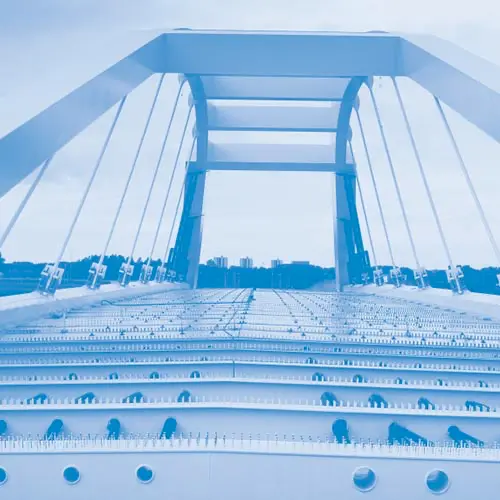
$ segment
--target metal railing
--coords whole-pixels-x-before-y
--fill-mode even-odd
[[[458,447],[450,443],[442,443],[431,446],[412,445],[408,446],[390,444],[382,442],[356,442],[348,444],[338,443],[324,437],[299,436],[257,435],[220,435],[208,433],[204,435],[181,435],[168,439],[160,439],[158,435],[147,435],[140,437],[121,438],[116,440],[103,437],[68,437],[49,441],[30,437],[19,437],[0,440],[0,453],[20,454],[43,453],[111,453],[124,452],[128,453],[157,452],[163,453],[170,452],[221,452],[306,455],[340,457],[344,456],[434,460],[481,461],[500,462],[500,449],[497,444],[487,447]]]

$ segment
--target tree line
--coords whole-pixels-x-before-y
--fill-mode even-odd
[[[335,269],[305,264],[284,264],[274,269],[259,267],[249,269],[233,266],[227,269],[215,267],[211,265],[199,265],[198,288],[260,288],[305,289],[327,286],[335,280]],[[45,263],[21,262],[6,262],[0,255],[0,295],[29,292],[35,289]],[[477,269],[464,265],[462,267],[467,288],[473,292],[493,294],[500,294],[500,289],[497,285],[497,275],[500,269],[491,267]],[[82,286],[86,282],[91,263],[98,260],[98,256],[94,255],[75,261],[61,263],[65,270],[62,287]],[[117,281],[120,265],[127,260],[121,255],[110,255],[104,260],[107,266],[106,281]],[[428,273],[430,286],[436,288],[449,288],[445,270],[430,270]],[[415,285],[413,271],[408,268],[401,268],[408,285]],[[133,280],[138,280],[144,259],[139,258],[134,261],[135,269]],[[160,265],[160,260],[150,262],[154,269]],[[383,266],[384,274],[389,272],[390,266]]]

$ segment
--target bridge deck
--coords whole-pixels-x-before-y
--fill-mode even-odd
[[[71,308],[45,310],[42,316],[17,326],[3,327],[0,354],[0,419],[2,462],[14,480],[26,463],[39,463],[35,457],[52,456],[39,467],[48,474],[63,466],[69,453],[77,468],[85,468],[86,481],[103,481],[99,464],[112,454],[114,470],[137,462],[138,438],[143,442],[141,459],[158,472],[157,487],[164,467],[184,473],[186,465],[181,457],[188,452],[195,462],[206,456],[245,477],[255,454],[273,457],[324,457],[332,460],[350,458],[354,467],[361,457],[382,476],[392,477],[392,461],[382,462],[382,458],[398,457],[403,478],[424,467],[420,473],[431,470],[435,459],[459,483],[459,467],[498,462],[498,421],[500,417],[500,321],[462,310],[464,304],[480,304],[480,298],[470,295],[457,305],[456,297],[447,299],[437,291],[355,289],[346,293],[304,292],[239,289],[176,290],[137,286],[126,295],[113,297],[111,288],[102,291],[98,302],[88,302],[86,294],[75,290],[62,291]],[[205,489],[214,486],[205,482],[206,463],[195,465]],[[126,477],[119,487],[116,478],[113,491],[125,491]],[[405,460],[419,461],[420,466],[404,467]],[[101,458],[90,463],[84,458],[89,453]],[[387,498],[383,484],[376,489]],[[442,305],[425,304],[440,298]],[[343,476],[336,460],[336,475]],[[16,459],[21,452],[25,458],[21,463]],[[74,298],[84,299],[77,308]],[[460,444],[482,447],[461,448]]]

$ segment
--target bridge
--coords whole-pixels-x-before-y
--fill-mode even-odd
[[[500,68],[436,37],[385,33],[195,31],[183,29],[134,35],[121,47],[106,47],[113,62],[101,72],[24,121],[0,139],[0,197],[31,175],[34,180],[0,237],[0,251],[61,149],[107,112],[111,119],[65,236],[53,261],[44,268],[36,292],[0,299],[1,348],[0,353],[0,491],[10,498],[184,498],[360,497],[421,499],[439,494],[458,499],[497,489],[499,373],[500,298],[469,292],[449,242],[405,104],[400,81],[409,78],[428,91],[438,120],[454,153],[458,173],[465,178],[480,223],[500,266],[500,251],[448,116],[452,109],[496,141],[500,140]],[[335,292],[197,288],[206,175],[210,171],[330,172],[334,182]],[[121,165],[124,186],[84,288],[61,289],[67,249],[101,168],[113,152],[113,137],[125,114],[129,95],[148,81],[155,81],[148,112],[129,164]],[[390,83],[424,189],[421,197],[431,209],[447,271],[449,290],[431,289],[400,188],[400,175],[384,127],[374,80],[381,77]],[[165,129],[133,238],[117,283],[105,284],[109,249],[140,164],[152,120],[174,81],[173,105],[164,121]],[[368,106],[372,110],[414,262],[414,287],[405,284],[389,228],[362,114]],[[137,247],[161,171],[168,173],[153,240],[135,281]],[[372,216],[380,218],[391,267],[387,274],[378,259],[370,222]],[[377,212],[369,215],[362,195],[366,184],[376,193]],[[175,147],[174,162],[164,161],[167,147]],[[242,141],[221,142],[219,131]],[[298,145],[295,134],[310,138]],[[181,138],[172,145],[174,130]],[[291,140],[276,141],[277,133]],[[167,245],[159,245],[164,232]]]

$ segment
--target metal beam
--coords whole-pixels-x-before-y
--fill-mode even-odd
[[[272,163],[250,162],[210,162],[202,164],[197,162],[190,162],[188,167],[190,172],[213,171],[253,171],[257,172],[262,171],[299,172],[309,172],[338,173],[352,175],[356,174],[355,166],[351,164],[344,164],[340,167],[334,163],[282,163],[276,162]]]
[[[422,86],[439,99],[498,142],[500,142],[500,67],[465,50],[448,41],[431,36],[402,36],[401,57],[403,65],[404,74]]]
[[[268,164],[279,163],[302,164],[312,164],[317,163],[326,164],[330,164],[334,162],[335,149],[335,144],[333,140],[330,144],[307,144],[285,143],[280,144],[272,143],[217,143],[209,142],[207,162],[244,163],[259,163]],[[352,159],[348,151],[348,155],[344,162],[352,165]]]
[[[184,205],[173,254],[175,258],[173,270],[179,275],[183,275],[189,285],[193,288],[197,288],[198,271],[201,252],[203,205],[206,175],[202,169],[203,173],[195,175],[190,174],[186,176],[184,190]],[[192,75],[186,77],[190,86],[196,113],[196,158],[200,165],[205,165],[207,161],[208,147],[208,110],[203,81],[199,76]]]
[[[219,106],[209,103],[208,108],[208,130],[213,131],[268,131],[336,133],[340,107],[340,103],[336,102],[328,106],[283,105],[279,106],[261,105],[248,106],[227,105]]]
[[[21,181],[46,160],[53,155],[119,101],[156,72],[155,63],[161,55],[162,40],[160,36],[115,64],[107,70],[81,86],[0,139],[0,197]]]
[[[360,232],[355,200],[355,178],[342,175],[340,169],[334,177],[335,195],[334,246],[337,291],[341,291],[345,285],[360,282],[362,274],[370,270],[366,268],[367,261]],[[358,93],[362,85],[372,86],[372,78],[357,77],[351,80],[345,91],[338,115],[338,127],[335,144],[335,163],[339,166],[349,163],[354,163],[352,156],[352,149],[346,146],[351,139],[350,119],[352,111],[359,107]]]
[[[400,57],[400,37],[384,33],[287,32],[176,31],[165,33],[168,58],[162,71],[175,73],[228,76],[303,77],[317,77],[321,78],[380,75],[385,76],[401,75]]]
[[[277,78],[273,77],[219,76],[202,76],[206,94],[207,100],[240,100],[281,101],[340,101],[350,81],[350,78],[307,78],[285,77]]]

